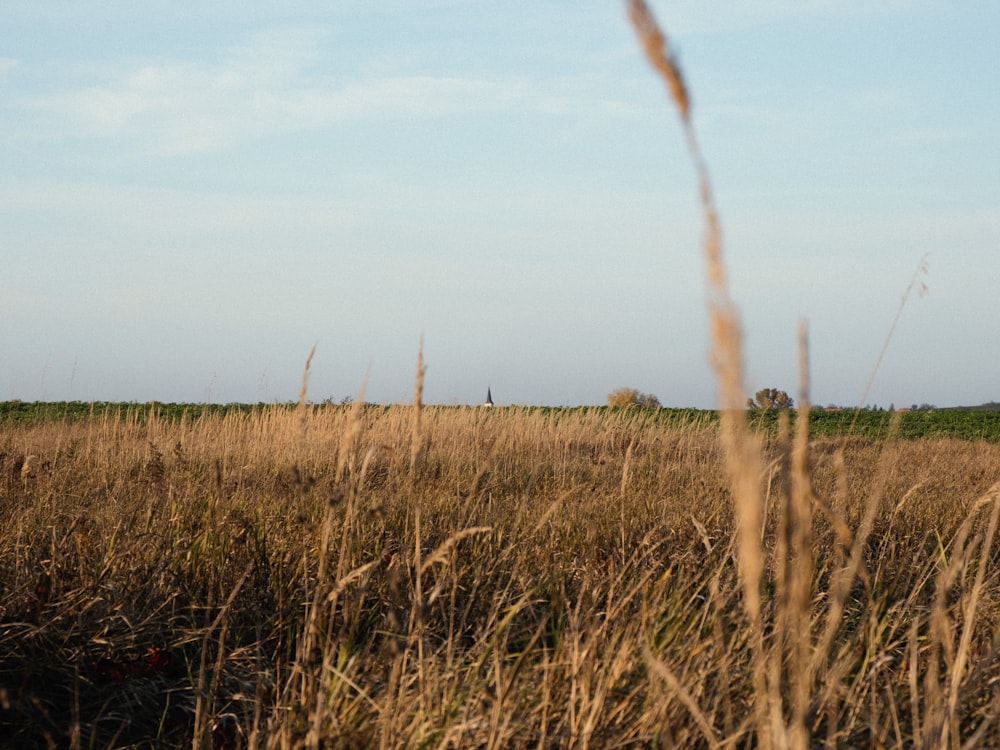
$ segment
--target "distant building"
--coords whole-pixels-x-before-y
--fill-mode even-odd
[[[493,407],[494,405],[491,394],[491,390],[488,386],[487,396],[485,401],[481,406],[488,407]]]

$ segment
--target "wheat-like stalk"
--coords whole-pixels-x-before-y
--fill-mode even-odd
[[[300,435],[304,443],[307,433],[307,423],[308,413],[306,399],[311,362],[315,353],[316,344],[310,350],[304,366],[300,389],[297,409],[299,414],[300,424]]]
[[[726,270],[722,254],[722,234],[709,173],[698,144],[690,114],[690,100],[680,67],[669,46],[668,40],[643,0],[629,0],[629,15],[647,59],[664,80],[678,110],[689,153],[698,174],[700,198],[705,225],[704,248],[709,290],[708,308],[712,337],[712,359],[718,383],[721,413],[720,436],[726,459],[739,525],[739,557],[743,586],[745,610],[753,631],[754,685],[758,696],[756,716],[758,732],[763,747],[770,747],[772,731],[779,718],[780,701],[775,684],[768,687],[760,589],[765,562],[759,541],[762,521],[761,462],[759,451],[747,428],[743,407],[742,340],[738,311],[729,294]]]
[[[916,291],[919,297],[925,297],[928,293],[928,287],[923,279],[928,274],[928,262],[925,255],[920,260],[916,269],[902,296],[898,307],[887,333],[854,413],[851,428],[855,425],[872,387],[885,355],[911,294]]]
[[[414,395],[414,403],[411,430],[410,473],[416,472],[421,452],[423,439],[421,426],[423,385],[426,370],[423,359],[423,337],[421,337],[418,351]]]

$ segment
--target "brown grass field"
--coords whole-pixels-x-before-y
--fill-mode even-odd
[[[666,421],[646,410],[587,411],[422,407],[422,361],[411,407],[309,406],[304,382],[299,406],[179,419],[133,414],[0,425],[0,747],[385,748],[1000,748],[1000,444],[974,441],[808,437],[807,419],[783,420],[774,436],[746,426],[739,317],[728,291],[713,191],[690,123],[688,91],[663,34],[640,0],[628,7],[642,48],[668,86],[698,175],[704,220],[712,347],[722,410],[719,422]],[[799,404],[808,408],[807,341],[802,333]]]
[[[0,743],[8,747],[188,746],[201,747],[582,747],[761,746],[756,711],[765,706],[774,746],[800,723],[815,745],[862,747],[958,746],[986,742],[997,731],[1000,601],[995,534],[1000,446],[980,442],[827,440],[809,446],[810,512],[793,522],[797,457],[789,437],[761,438],[763,519],[758,538],[762,559],[760,633],[748,621],[738,570],[738,526],[717,427],[692,423],[665,425],[642,410],[603,413],[424,407],[415,435],[415,409],[329,406],[177,421],[110,418],[9,427],[0,432]],[[759,660],[766,674],[763,689],[754,682]]]

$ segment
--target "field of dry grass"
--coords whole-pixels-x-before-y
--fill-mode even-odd
[[[804,518],[794,516],[795,452],[790,437],[762,438],[761,633],[746,614],[738,568],[738,526],[716,425],[682,422],[666,426],[641,410],[601,413],[424,407],[416,434],[415,407],[326,407],[204,417],[195,421],[113,418],[4,427],[0,437],[0,743],[5,746],[400,747],[639,747],[764,745],[756,712],[766,707],[775,747],[801,723],[814,745],[878,747],[956,746],[997,733],[1000,600],[996,522],[1000,445],[961,441],[819,441],[809,451],[811,502]]]

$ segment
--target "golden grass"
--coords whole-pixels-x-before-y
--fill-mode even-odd
[[[413,407],[361,407],[308,407],[309,431],[302,441],[300,411],[280,408],[175,423],[131,418],[7,427],[0,434],[0,581],[0,745],[118,746],[155,739],[158,744],[272,747],[488,747],[727,746],[758,738],[755,649],[762,648],[768,686],[779,683],[783,722],[836,745],[934,746],[995,727],[998,616],[995,529],[1000,446],[958,441],[817,443],[810,457],[811,484],[794,489],[797,443],[780,437],[761,444],[770,490],[762,517],[762,637],[749,624],[737,571],[738,530],[719,432],[709,423],[660,424],[646,412],[554,412],[423,407],[421,462],[411,470]],[[793,528],[793,493],[822,495],[855,537],[847,542],[822,513]],[[37,457],[23,474],[24,455]]]

